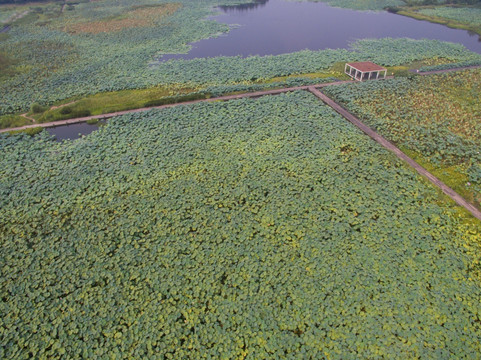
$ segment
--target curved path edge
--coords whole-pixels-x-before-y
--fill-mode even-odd
[[[478,209],[468,202],[460,195],[424,168],[411,158],[404,153],[396,146],[387,140],[362,122],[355,116],[346,110],[319,90],[314,86],[312,86],[307,89],[325,103],[374,140],[382,146],[396,155],[400,159],[407,163],[416,170],[419,174],[428,179],[431,183],[440,188],[442,192],[448,196],[458,204],[466,209],[475,217],[481,221],[481,213]]]

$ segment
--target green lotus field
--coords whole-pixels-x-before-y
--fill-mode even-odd
[[[32,138],[24,134],[0,138],[0,241],[2,245],[0,276],[0,357],[7,359],[119,358],[180,359],[184,358],[249,359],[407,359],[476,358],[481,351],[480,224],[466,221],[432,186],[306,91],[275,96],[178,107],[116,117],[98,131],[74,141],[55,142],[44,132]]]

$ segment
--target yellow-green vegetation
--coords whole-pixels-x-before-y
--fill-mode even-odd
[[[404,2],[401,0],[309,0],[316,2],[323,2],[327,3],[331,6],[337,7],[354,9],[359,10],[369,10],[380,11],[388,7],[392,7],[404,5]]]
[[[55,121],[83,116],[104,114],[113,112],[177,102],[193,100],[196,95],[200,98],[207,98],[211,95],[201,87],[194,88],[171,85],[172,86],[157,86],[152,88],[125,90],[102,93],[85,97],[78,97],[59,102],[50,108],[44,107],[39,111],[30,111],[27,115],[42,123]],[[243,81],[242,86],[252,86],[255,91],[298,85],[297,82],[310,83],[322,82],[336,79],[345,80],[350,78],[342,72],[344,63],[337,63],[332,67],[322,72],[302,74],[249,81]],[[226,90],[225,95],[233,94],[246,91],[242,87],[239,91],[234,88]]]
[[[469,178],[467,174],[468,169],[465,164],[447,166],[449,165],[441,167],[432,163],[421,153],[402,147],[402,151],[406,153],[410,157],[458,193],[465,199],[474,204],[479,203],[480,201],[479,195],[472,191],[472,186],[466,186],[469,182]],[[458,211],[458,217],[462,217],[465,224],[475,224],[479,222],[467,211],[452,203],[452,201],[446,196],[440,194],[439,201],[445,206],[451,206],[453,210]]]
[[[3,261],[0,270],[0,296],[1,304],[0,359],[48,358],[189,359],[416,359],[476,358],[481,351],[481,330],[479,326],[481,235],[481,224],[466,224],[460,214],[441,203],[434,188],[394,156],[306,91],[274,96],[156,110],[113,118],[100,130],[74,141],[57,143],[45,132],[32,138],[22,135],[0,137],[0,240]]]
[[[432,6],[410,7],[401,7],[397,13],[398,14],[408,16],[417,19],[445,25],[452,28],[464,29],[476,33],[481,36],[481,6],[466,6],[462,7],[456,6],[444,6]]]
[[[3,115],[1,116],[0,117],[0,128],[4,129],[7,128],[11,128],[18,127],[31,124],[32,122],[24,117],[17,115]]]
[[[366,83],[326,89],[335,98],[357,114],[371,126],[377,129],[380,133],[409,151],[412,156],[459,193],[479,207],[481,202],[481,101],[481,70],[477,69],[429,76],[418,76],[413,79],[397,79],[373,83]]]
[[[42,127],[33,127],[35,128],[31,128],[19,130],[15,130],[7,132],[8,135],[12,135],[25,134],[31,136],[32,136],[36,135],[40,133],[45,129]]]
[[[177,97],[179,102],[183,100],[182,95],[197,92],[199,89],[177,87],[163,87],[159,86],[153,88],[143,89],[123,90],[121,91],[101,93],[83,98],[71,98],[57,104],[44,112],[31,115],[40,122],[50,122],[74,117],[78,114],[96,115],[125,110],[145,107],[153,105],[154,101],[172,97]]]
[[[440,57],[433,57],[435,58],[421,59],[423,60],[414,61],[409,63],[396,66],[387,66],[388,74],[394,73],[394,76],[400,72],[406,72],[404,71],[419,69],[423,67],[428,67],[432,66],[457,63],[451,59]]]

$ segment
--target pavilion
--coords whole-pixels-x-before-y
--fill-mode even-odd
[[[381,79],[385,79],[387,74],[387,69],[369,61],[364,62],[346,63],[345,68],[345,73],[354,79],[359,81],[368,80]]]

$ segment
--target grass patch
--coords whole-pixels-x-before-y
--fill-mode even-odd
[[[60,108],[62,109],[47,112],[42,115],[37,122],[42,123],[53,122],[68,119],[78,118],[85,117],[92,115],[89,109],[73,109],[69,107]]]
[[[170,97],[160,98],[162,99],[152,100],[150,101],[145,104],[146,107],[157,106],[179,103],[190,101],[205,99],[210,98],[210,94],[198,93],[191,93],[193,94],[182,95]]]
[[[481,74],[480,70],[468,70],[425,77],[417,76],[411,80],[398,78],[388,82],[356,84],[356,86],[332,87],[326,90],[329,94],[363,119],[366,124],[376,129],[379,133],[398,145],[409,155],[471,203],[481,209],[481,194],[477,168],[481,162],[480,145],[481,140],[479,94],[481,89],[479,81]]]
[[[31,122],[27,119],[18,115],[2,115],[4,116],[0,116],[0,128],[4,129],[9,128],[18,127],[31,124]]]
[[[198,89],[190,88],[160,87],[153,87],[155,88],[127,90],[101,93],[83,98],[72,98],[56,104],[49,110],[39,115],[32,116],[42,123],[78,117],[77,114],[86,114],[88,110],[88,115],[80,115],[83,116],[96,115],[139,108],[183,101],[194,100],[194,98],[186,98],[181,95],[183,95],[199,91]],[[66,104],[70,104],[67,106],[61,106]]]
[[[33,103],[31,107],[31,113],[36,114],[42,113],[48,110],[49,109],[48,106],[44,106],[37,103]]]
[[[293,74],[285,76],[281,76],[268,79],[269,80],[259,81],[259,83],[264,83],[268,84],[277,82],[281,82],[292,78],[325,79],[331,77],[336,78],[340,80],[349,80],[350,78],[344,72],[345,62],[337,62],[324,72],[318,72],[299,74]]]
[[[400,149],[431,173],[438,178],[468,201],[481,210],[481,194],[475,192],[467,185],[469,181],[463,164],[443,167],[434,165],[424,156],[421,153],[407,149],[405,146]],[[446,200],[446,202],[451,202],[451,200]],[[470,214],[467,210],[466,213]],[[447,195],[445,199],[448,199]]]
[[[9,135],[22,134],[26,134],[32,136],[33,136],[42,132],[45,128],[41,127],[33,127],[35,128],[30,128],[21,130],[9,131],[8,133]]]
[[[429,58],[421,60],[411,62],[396,66],[390,66],[386,67],[388,71],[386,75],[391,75],[405,77],[411,77],[412,73],[408,71],[411,70],[419,69],[425,66],[432,66],[445,64],[452,63],[453,61],[445,58],[439,57],[434,58]]]
[[[143,89],[124,90],[112,92],[101,93],[83,98],[71,98],[61,102],[57,103],[48,110],[35,112],[31,111],[28,115],[34,118],[40,123],[50,122],[92,115],[97,115],[146,107],[157,106],[210,98],[210,93],[201,92],[201,88],[187,88],[171,86],[167,87],[159,86],[151,88]],[[259,80],[251,84],[262,87],[255,91],[261,91],[267,89],[273,89],[272,84],[296,78],[317,79],[323,79],[334,77],[347,80],[349,78],[338,70],[342,64],[340,62],[336,69],[334,67],[323,73],[311,73]],[[250,92],[242,90],[240,91],[227,91],[221,95],[228,95],[238,93]],[[266,84],[265,88],[261,86]]]

